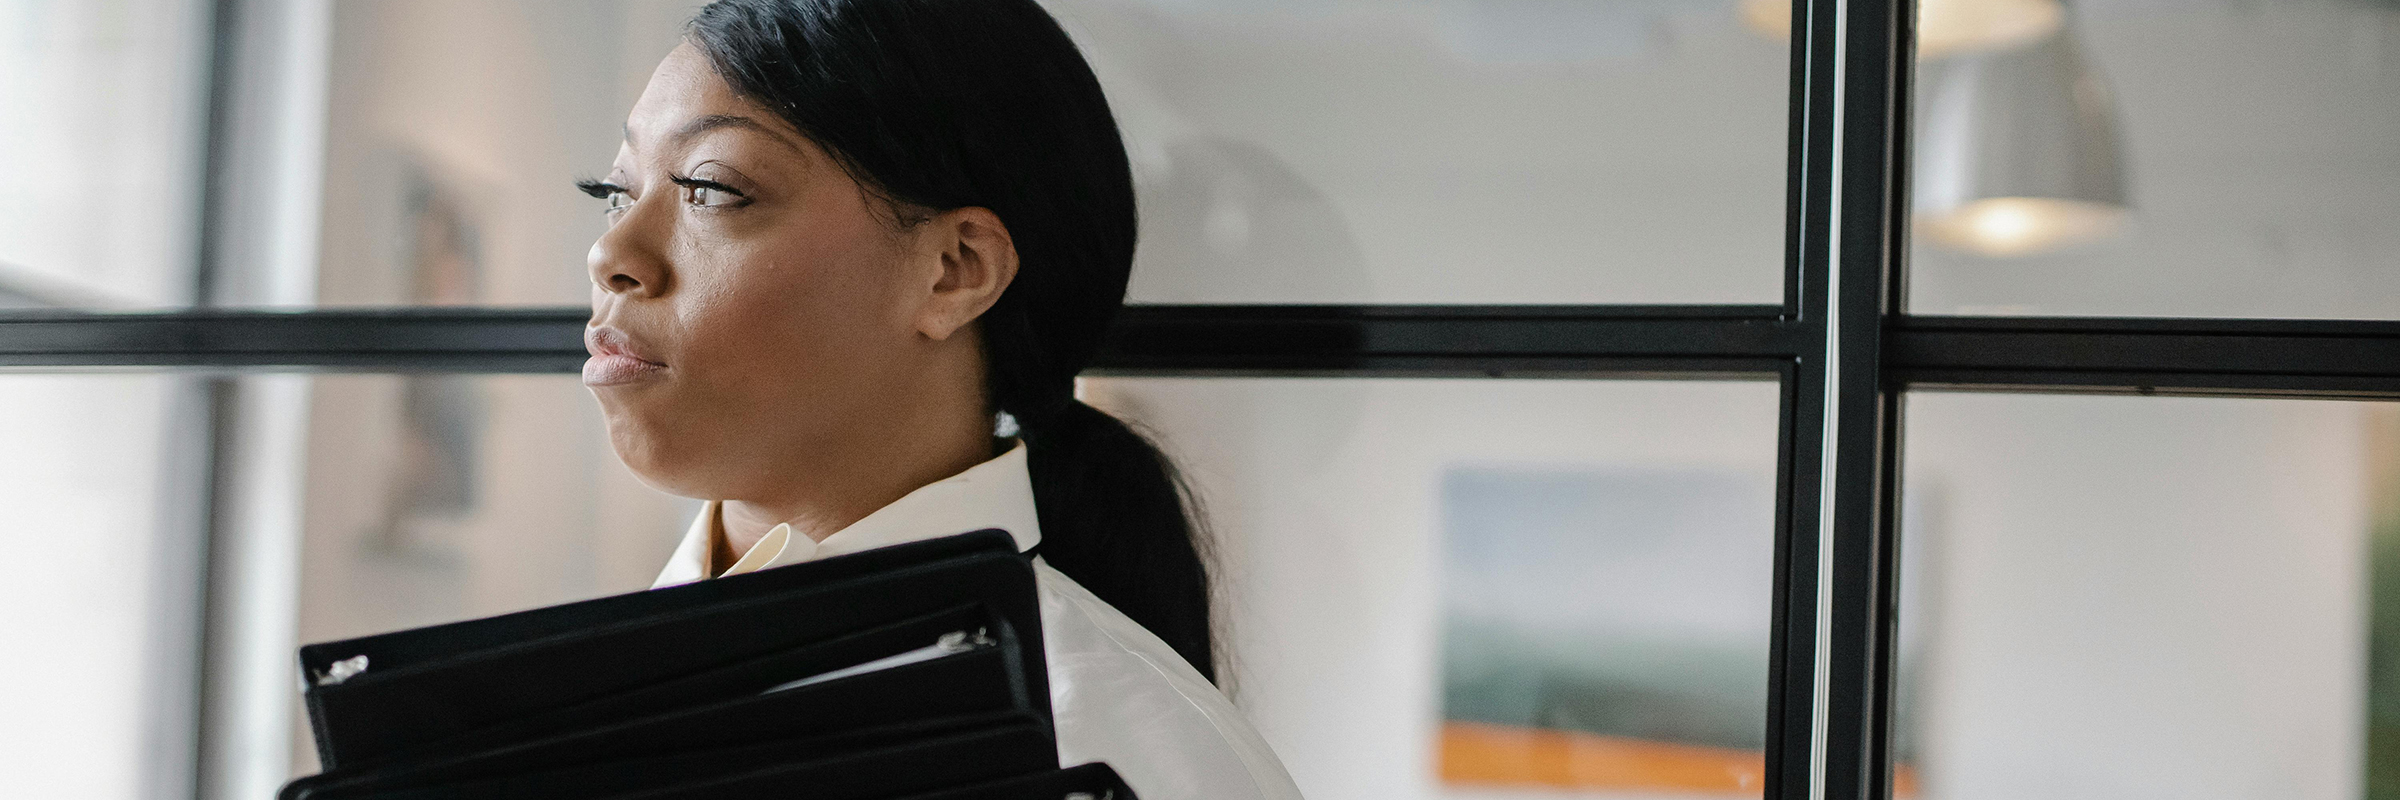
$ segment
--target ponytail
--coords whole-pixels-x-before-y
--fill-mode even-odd
[[[1187,511],[1185,487],[1171,461],[1148,440],[1114,416],[1071,399],[1064,407],[1030,425],[1020,417],[1043,537],[1042,558],[1165,641],[1210,680],[1214,680],[1209,578],[1204,564],[1203,543]]]
[[[1136,219],[1132,176],[1121,137],[1098,81],[1070,38],[1034,0],[719,0],[700,10],[688,26],[687,39],[735,91],[771,110],[829,153],[858,183],[894,206],[893,220],[906,225],[910,210],[991,209],[1008,227],[1021,264],[1015,280],[979,321],[991,405],[1016,417],[1028,445],[1045,561],[1165,640],[1204,675],[1214,676],[1207,570],[1175,469],[1159,451],[1124,423],[1071,397],[1074,377],[1090,362],[1123,300],[1135,251]]]

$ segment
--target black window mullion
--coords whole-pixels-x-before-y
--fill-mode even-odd
[[[1160,375],[1499,376],[1624,377],[1769,377],[1778,373],[1804,338],[1773,306],[1144,306],[1127,308],[1093,366],[1099,373]],[[420,308],[267,312],[211,311],[153,314],[0,314],[0,368],[166,367],[391,372],[574,373],[585,358],[580,335],[589,311],[577,308],[500,309]]]
[[[1764,796],[1770,800],[1808,800],[1816,745],[1818,578],[1820,487],[1824,479],[1826,380],[1823,331],[1832,254],[1824,242],[1832,226],[1834,105],[1838,96],[1832,21],[1839,0],[1794,0],[1791,53],[1785,281],[1787,318],[1816,332],[1806,346],[1795,350],[1783,382],[1779,446],[1774,602],[1770,638]]]
[[[2400,400],[2400,321],[2131,318],[2001,318],[1902,316],[1892,322],[1886,369],[1913,388],[2325,398]]]
[[[1801,356],[1823,354],[1813,321],[1786,316],[1774,306],[1269,306],[1141,305],[1126,309],[1094,367],[1105,373],[1167,375],[1298,374],[1331,376],[1474,375],[1763,378],[1787,372]],[[2247,319],[1968,317],[1888,316],[1880,344],[1886,380],[1915,389],[2204,395],[2276,398],[2400,400],[2400,321]],[[441,308],[92,314],[50,311],[0,312],[0,369],[181,368],[388,372],[573,373],[580,369],[585,308]]]
[[[1778,609],[1770,694],[1768,794],[1784,800],[1886,797],[1889,791],[1888,721],[1894,510],[1898,396],[1882,375],[1884,319],[1895,309],[1905,243],[1905,141],[1912,4],[1899,0],[1804,0],[1795,8],[1796,86],[1794,158],[1800,178],[1790,252],[1798,328],[1822,336],[1797,355],[1785,416],[1784,523],[1778,545]]]

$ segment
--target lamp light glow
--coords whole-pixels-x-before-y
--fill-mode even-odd
[[[1941,244],[1989,257],[2014,257],[2052,250],[2105,237],[2121,225],[2128,211],[2120,206],[2059,198],[2001,197],[1981,199],[1942,214],[1919,214],[1918,223],[1924,233]]]

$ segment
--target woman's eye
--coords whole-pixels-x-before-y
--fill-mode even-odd
[[[740,203],[740,196],[726,190],[704,186],[687,187],[687,202],[692,205],[703,207],[727,207]]]
[[[606,204],[605,215],[613,220],[622,212],[628,209],[634,204],[634,200],[624,187],[608,182],[590,179],[577,180],[574,185],[577,190],[591,197],[604,200]]]

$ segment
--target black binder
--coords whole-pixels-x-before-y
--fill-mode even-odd
[[[698,583],[301,648],[307,707],[325,772],[286,785],[282,800],[412,800],[416,798],[942,798],[1132,798],[1105,764],[1058,770],[1032,567],[1004,531],[985,530]]]

